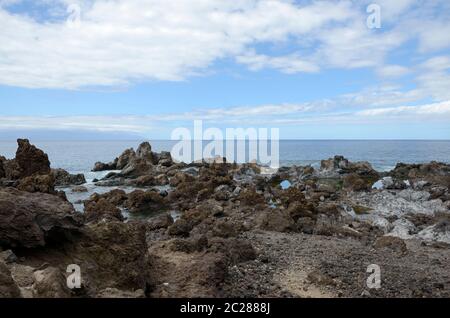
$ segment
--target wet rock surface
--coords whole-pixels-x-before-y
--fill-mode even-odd
[[[323,160],[319,168],[294,166],[281,168],[270,174],[256,164],[231,164],[218,159],[192,163],[175,163],[168,152],[155,153],[148,142],[142,143],[136,150],[128,149],[109,163],[97,163],[93,170],[113,170],[95,183],[98,188],[111,187],[100,193],[87,194],[80,204],[84,205],[84,213],[77,213],[62,193],[55,190],[55,186],[65,185],[74,193],[84,193],[92,184],[84,184],[84,176],[74,176],[62,170],[51,170],[45,154],[21,139],[17,158],[8,160],[0,156],[0,245],[5,250],[0,253],[0,296],[8,297],[282,297],[450,297],[450,240],[449,165],[434,162],[416,165],[400,164],[390,172],[377,172],[366,162],[352,162],[341,156]],[[82,272],[81,288],[70,290],[65,283],[68,264],[78,264]],[[368,265],[377,264],[382,272],[381,289],[369,289],[366,285]],[[132,187],[128,192],[117,187]]]

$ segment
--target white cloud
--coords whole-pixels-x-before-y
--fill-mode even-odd
[[[314,73],[320,70],[319,66],[309,61],[304,60],[297,54],[286,55],[286,56],[273,57],[265,55],[257,54],[253,52],[248,53],[237,57],[237,62],[244,64],[248,66],[250,70],[256,71],[267,68],[277,69],[284,73],[291,74],[303,72],[308,73]]]
[[[377,74],[382,77],[389,78],[394,78],[403,76],[408,74],[409,72],[409,68],[398,65],[386,65],[377,69]]]
[[[125,85],[136,80],[181,80],[206,68],[215,61],[222,58],[241,55],[252,45],[259,42],[283,41],[290,36],[299,36],[309,33],[334,21],[343,21],[353,14],[348,2],[336,3],[326,1],[300,6],[289,0],[244,0],[228,1],[194,0],[189,1],[179,0],[120,0],[114,1],[96,0],[83,9],[79,26],[74,27],[64,21],[39,23],[24,15],[13,15],[0,7],[0,84],[26,87],[75,88],[86,86],[110,86]],[[293,67],[297,70],[303,69],[298,60]],[[293,70],[292,66],[281,66],[285,71]],[[286,63],[279,59],[275,66]]]

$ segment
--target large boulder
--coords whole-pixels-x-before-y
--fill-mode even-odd
[[[116,168],[121,170],[122,169],[130,162],[130,160],[136,156],[136,154],[132,147],[129,149],[125,150],[118,158],[116,165]]]
[[[100,198],[99,200],[95,201],[89,201],[85,203],[85,217],[87,222],[99,221],[104,219],[108,220],[112,220],[123,221],[124,219],[119,208],[118,208],[113,204],[108,201],[104,198]]]
[[[85,178],[83,174],[74,174],[76,175],[71,174],[63,169],[52,169],[52,174],[55,180],[55,186],[60,186],[81,185],[87,182],[86,181]]]
[[[54,187],[55,182],[52,173],[47,175],[34,175],[22,178],[18,182],[16,186],[17,189],[23,191],[34,193],[34,192],[38,192],[52,194],[56,194]]]
[[[137,158],[143,159],[150,162],[153,162],[153,155],[151,146],[148,142],[144,142],[142,143],[141,143],[136,151],[136,154]]]
[[[11,273],[7,266],[4,262],[0,260],[0,298],[16,298],[20,297],[20,290],[19,288],[11,276]]]
[[[147,213],[158,212],[164,209],[166,205],[166,201],[164,197],[162,197],[159,193],[150,190],[145,192],[141,190],[136,190],[128,194],[128,198],[126,202],[125,201],[125,206],[129,211],[134,213],[139,212]]]
[[[11,247],[21,247],[30,248],[43,246],[50,241],[60,241],[71,237],[74,232],[77,232],[82,224],[81,216],[76,213],[72,205],[68,202],[57,196],[43,193],[31,193],[25,192],[12,188],[0,188],[0,245]]]
[[[145,236],[145,225],[141,223],[131,222],[127,223],[112,221],[104,222],[90,223],[84,226],[76,242],[66,244],[65,249],[69,259],[65,261],[80,266],[82,276],[82,285],[89,293],[94,295],[98,292],[106,288],[116,288],[120,290],[127,290],[131,291],[140,289],[145,290],[147,279],[147,269],[145,265],[147,246]]]
[[[106,171],[110,170],[114,170],[116,169],[116,165],[117,161],[115,161],[108,163],[96,162],[93,169],[92,170],[93,172]]]
[[[50,174],[50,162],[47,155],[41,150],[30,144],[29,139],[17,139],[18,147],[15,160],[20,168],[20,177],[25,177],[30,176],[34,174]]]

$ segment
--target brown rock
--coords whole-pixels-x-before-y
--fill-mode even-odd
[[[174,221],[171,215],[167,213],[162,214],[149,219],[146,223],[146,226],[147,230],[151,231],[163,228],[167,228],[172,225]]]
[[[20,177],[25,177],[30,176],[34,174],[50,174],[50,163],[47,155],[41,150],[30,144],[28,139],[17,139],[18,147],[15,160],[20,168],[21,173]]]
[[[150,190],[145,192],[141,190],[136,190],[128,194],[127,199],[125,205],[128,210],[133,213],[148,213],[159,212],[166,207],[166,203],[164,198],[159,193]]]
[[[121,213],[121,210],[111,203],[103,198],[101,198],[97,201],[90,201],[85,204],[85,214],[86,222],[94,222],[99,221],[105,219],[110,220],[123,221],[124,219]]]
[[[47,193],[52,194],[56,194],[54,187],[54,178],[52,174],[46,175],[34,175],[23,178],[19,180],[17,187],[18,190],[34,193],[35,192]]]
[[[79,174],[73,175],[62,169],[52,169],[52,171],[51,172],[54,178],[55,182],[55,186],[61,186],[80,185],[87,183],[83,174]]]
[[[108,222],[89,223],[83,229],[81,234],[76,242],[72,244],[67,244],[65,250],[70,259],[66,261],[80,266],[82,277],[82,285],[88,290],[96,294],[96,292],[107,288],[115,288],[121,290],[130,290],[145,289],[147,277],[147,269],[145,265],[145,257],[147,249],[145,237],[145,227],[143,224],[132,222],[127,223],[112,221]]]
[[[0,261],[0,298],[16,298],[20,297],[20,290],[11,276],[11,272],[3,261]]]
[[[72,234],[77,232],[82,224],[80,215],[77,215],[72,205],[57,196],[41,193],[32,193],[24,192],[11,188],[0,189],[0,245],[4,245],[12,247],[22,247],[29,248],[43,246],[50,241],[62,241],[72,236]]]
[[[32,289],[34,298],[68,298],[70,295],[70,290],[67,288],[65,276],[60,272],[60,270],[54,267],[47,267],[46,269],[42,270],[35,271],[33,275],[34,277],[34,283]]]
[[[400,253],[403,254],[407,253],[408,251],[406,244],[403,239],[397,237],[391,236],[382,236],[375,241],[374,246],[375,248],[379,249],[384,248],[388,248]]]
[[[278,232],[289,232],[295,229],[295,223],[291,216],[285,211],[280,210],[276,209],[270,209],[272,210],[267,210],[263,212],[260,218],[258,223],[258,227],[263,230]]]

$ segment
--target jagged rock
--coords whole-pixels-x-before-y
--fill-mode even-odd
[[[353,191],[365,191],[370,190],[370,188],[372,184],[373,183],[361,177],[357,174],[353,173],[348,175],[344,176],[343,181],[343,188]]]
[[[0,261],[0,298],[16,298],[20,297],[20,290],[14,280],[12,279],[10,271],[6,265],[3,261]]]
[[[111,170],[115,170],[116,168],[116,161],[108,163],[96,162],[93,169],[92,170],[93,172],[106,171]]]
[[[134,178],[142,176],[151,173],[153,169],[153,163],[143,158],[135,157],[137,158],[132,158],[130,161],[124,168],[121,172],[121,175],[131,178]]]
[[[153,157],[151,145],[147,142],[142,142],[138,147],[136,151],[136,156],[141,159],[147,160],[148,161],[153,162]]]
[[[136,190],[128,194],[127,199],[125,203],[125,207],[132,213],[144,212],[145,213],[158,212],[164,209],[166,205],[165,198],[158,193],[150,190],[145,192],[141,190]]]
[[[145,265],[145,261],[147,248],[145,237],[145,227],[143,224],[132,222],[127,223],[112,221],[104,222],[90,223],[84,226],[81,233],[78,238],[74,243],[66,244],[65,248],[68,259],[66,262],[79,265],[81,270],[82,278],[82,285],[89,291],[95,294],[99,291],[109,288],[115,288],[121,290],[134,290],[146,288],[147,274],[147,269]]]
[[[89,198],[89,201],[97,201],[103,198],[115,206],[119,206],[123,204],[127,199],[127,195],[125,191],[120,189],[115,189],[103,194],[99,194],[95,193]]]
[[[14,247],[22,247],[29,248],[43,246],[49,241],[62,240],[71,237],[71,234],[78,231],[82,223],[79,215],[77,215],[72,205],[57,196],[41,193],[30,193],[21,191],[11,188],[0,189],[0,245]]]
[[[167,213],[165,213],[158,216],[154,217],[150,219],[146,222],[146,228],[150,231],[151,231],[163,228],[167,228],[172,225],[174,221],[171,215]]]
[[[245,189],[239,193],[239,197],[238,197],[240,201],[243,205],[252,206],[263,204],[265,204],[265,201],[264,196],[258,193],[253,189]]]
[[[56,194],[54,187],[55,181],[54,183],[54,178],[52,174],[46,175],[34,175],[25,177],[19,180],[16,188],[19,190],[33,193],[38,192],[52,194]]]
[[[120,170],[122,170],[130,161],[130,160],[136,156],[136,154],[133,148],[132,148],[125,150],[118,158],[116,165],[116,168]]]
[[[180,218],[171,225],[168,229],[168,233],[169,235],[186,237],[189,236],[189,233],[192,229],[192,224],[183,218]]]
[[[173,161],[170,152],[166,152],[164,151],[159,154],[158,166],[159,165],[165,167],[169,167],[173,165]]]
[[[63,169],[52,169],[52,174],[54,178],[55,182],[55,186],[60,186],[81,185],[87,183],[83,174],[79,174],[73,175]]]
[[[29,139],[17,139],[18,147],[16,154],[15,160],[20,168],[20,177],[25,177],[30,176],[34,174],[50,174],[50,163],[47,155],[41,150],[30,144]]]
[[[70,291],[67,286],[65,277],[60,270],[54,267],[47,267],[46,269],[42,270],[35,271],[33,275],[34,279],[34,283],[32,287],[33,296],[36,298],[66,298],[70,296]]]
[[[103,198],[98,199],[100,200],[94,201],[89,201],[85,203],[85,210],[84,208],[85,214],[86,222],[90,222],[104,220],[104,219],[113,220],[123,221],[124,219],[123,215],[121,214],[121,210],[111,203]]]

